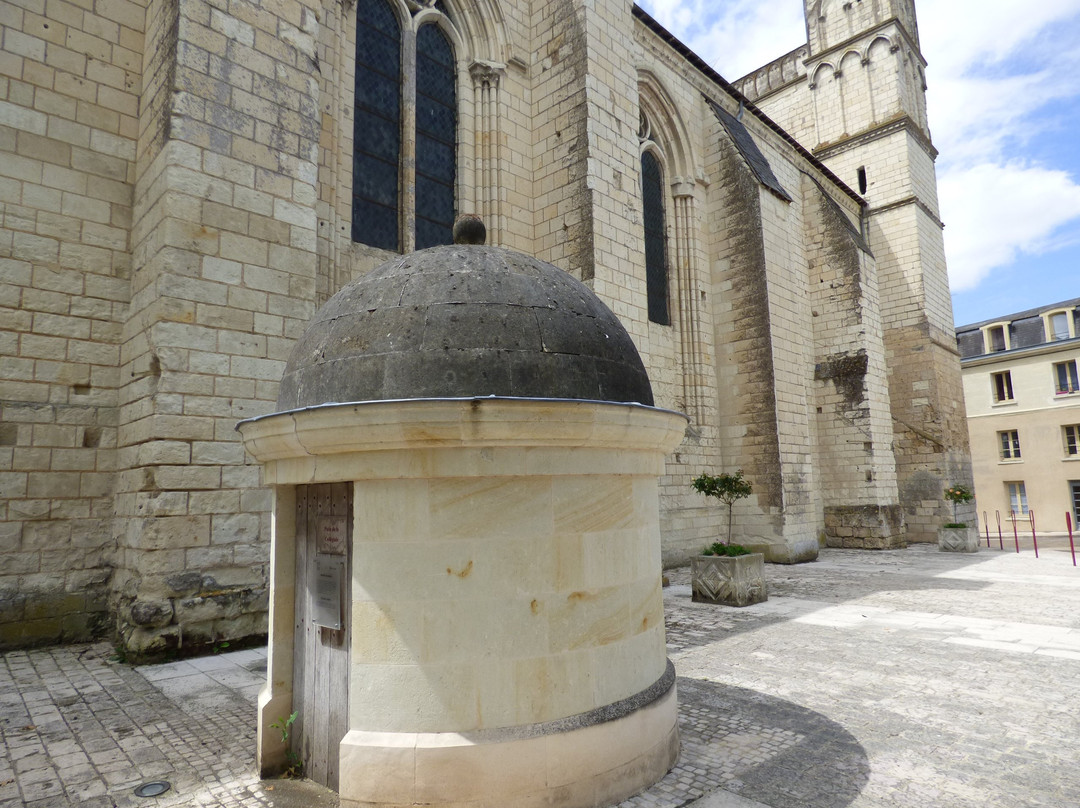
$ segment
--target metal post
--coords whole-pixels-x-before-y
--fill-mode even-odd
[[[1071,513],[1066,512],[1066,522],[1068,530],[1072,559],[1074,567],[1077,566],[1075,545],[1074,545]]]
[[[1036,534],[1035,525],[1035,513],[1033,510],[1029,510],[1029,517],[1031,525],[1035,557],[1039,558]]]
[[[1015,549],[1018,555],[1020,551],[1018,539],[1018,534],[1016,518],[1016,514],[1014,511],[1010,511],[1010,516],[1012,523],[1014,531],[1014,535]]]
[[[999,539],[999,549],[1003,550],[1003,542],[1000,511],[995,509],[995,515],[997,524]]]
[[[986,534],[987,546],[989,550],[990,546],[990,538],[989,525],[987,515],[987,513],[984,509],[983,520],[984,526]]]

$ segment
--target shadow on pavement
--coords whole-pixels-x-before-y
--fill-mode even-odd
[[[737,767],[722,788],[776,808],[842,808],[852,803],[868,782],[870,769],[867,753],[857,740],[839,724],[823,715],[790,702],[747,689],[718,683],[679,677],[680,702],[694,705],[713,715],[720,732],[709,738],[710,730],[691,718],[681,726],[684,750],[677,767],[716,766],[717,754],[736,757]],[[728,729],[733,725],[738,728],[734,734]],[[769,739],[756,744],[755,739]]]

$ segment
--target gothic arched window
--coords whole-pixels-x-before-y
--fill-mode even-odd
[[[664,204],[664,189],[662,171],[659,161],[651,150],[644,150],[641,157],[641,177],[643,208],[648,319],[659,324],[669,325],[667,249]]]
[[[398,251],[450,243],[455,209],[457,104],[455,57],[450,39],[433,21],[421,24],[414,39],[405,36],[398,16],[386,0],[357,0],[353,149],[352,240],[383,249]],[[403,143],[415,145],[415,161],[403,160]],[[415,98],[412,116],[402,98]]]
[[[419,29],[417,37],[416,90],[416,243],[417,249],[451,242],[454,217],[456,130],[457,125],[454,56],[449,40],[436,25],[426,24]]]
[[[397,250],[399,246],[401,127],[401,29],[394,13],[384,0],[357,0],[354,123],[354,155],[352,201],[352,239],[388,250]]]

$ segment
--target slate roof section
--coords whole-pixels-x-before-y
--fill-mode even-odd
[[[781,199],[791,203],[791,198],[774,174],[768,162],[744,125],[715,102],[706,98],[718,119],[732,139],[733,143],[761,184]]]
[[[661,25],[639,6],[635,4],[632,8],[633,15],[709,81],[719,87],[729,96],[738,101],[765,126],[771,130],[788,144],[840,190],[861,206],[866,206],[865,200],[842,181],[789,133],[766,115],[751,101],[698,55]]]
[[[1044,312],[1053,310],[1066,309],[1074,310],[1080,307],[1080,298],[1071,299],[1026,310],[964,325],[956,326],[956,333],[978,330],[984,326],[1001,322],[1007,322],[1039,316]]]
[[[811,174],[806,174],[819,190],[827,205],[833,210],[843,223],[855,244],[860,250],[868,255],[873,256],[870,246],[861,230],[853,223],[844,210],[816,179]]]

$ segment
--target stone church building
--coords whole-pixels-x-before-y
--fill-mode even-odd
[[[623,322],[645,362],[657,405],[686,413],[692,419],[681,445],[668,459],[658,504],[666,564],[677,563],[718,536],[725,515],[690,488],[695,475],[742,469],[755,493],[736,507],[737,536],[778,563],[813,560],[821,545],[886,549],[931,539],[944,516],[943,484],[971,478],[925,93],[924,68],[912,0],[805,0],[808,43],[732,85],[629,0],[25,0],[8,0],[0,11],[0,647],[81,639],[108,629],[134,654],[250,637],[266,631],[270,494],[235,432],[237,421],[273,411],[286,358],[314,311],[348,281],[401,253],[447,242],[456,215],[477,213],[487,225],[489,241],[551,262],[589,285]]]

